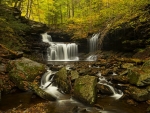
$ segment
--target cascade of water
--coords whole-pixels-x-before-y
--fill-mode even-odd
[[[42,35],[42,41],[47,43],[52,42],[52,40],[51,36],[46,33],[40,35]]]
[[[99,77],[99,81],[98,84],[102,84],[109,87],[110,89],[113,93],[112,97],[116,98],[117,99],[121,98],[123,96],[123,92],[122,92],[119,90],[120,93],[117,93],[114,88],[110,85],[109,86],[107,79],[106,81],[105,77],[101,76],[101,75],[100,71],[97,75]]]
[[[46,70],[48,71],[42,76],[41,80],[41,84],[40,88],[42,89],[53,96],[54,97],[56,97],[58,99],[63,96],[63,94],[59,92],[57,87],[52,85],[53,78],[54,76],[52,75],[56,73],[54,73],[50,70]]]
[[[78,45],[75,43],[66,43],[52,42],[51,36],[46,33],[44,33],[43,35],[42,33],[42,38],[43,42],[45,42],[50,44],[49,48],[47,48],[47,60],[50,61],[68,61],[72,60],[70,61],[75,61],[79,60],[78,55]]]
[[[89,51],[92,52],[96,51],[98,48],[98,40],[100,33],[96,33],[98,34],[94,34],[89,40]]]

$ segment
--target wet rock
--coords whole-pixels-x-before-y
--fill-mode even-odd
[[[127,101],[128,104],[136,106],[137,104],[137,102],[133,101],[135,100],[129,99]]]
[[[95,103],[96,99],[97,92],[96,90],[97,78],[93,76],[85,75],[87,76],[82,76],[78,78],[75,80],[74,89],[74,93],[73,93],[75,98],[79,99],[79,100],[88,104],[92,104]]]
[[[0,79],[0,87],[3,87],[2,86],[3,82],[2,84],[2,79]],[[1,99],[1,88],[0,89],[0,101]]]
[[[54,80],[56,84],[57,84],[59,89],[66,93],[69,93],[71,88],[70,89],[70,84],[68,80],[67,73],[67,71],[65,67],[61,68],[56,74]]]
[[[55,97],[50,94],[46,92],[40,88],[39,87],[37,84],[31,83],[30,84],[30,89],[31,87],[32,91],[35,91],[33,92],[42,98],[46,100],[56,101],[55,100],[57,99]]]
[[[142,68],[135,67],[128,70],[128,74],[129,82],[132,84],[139,86],[145,86],[150,85],[150,73],[149,75],[150,71],[149,68],[150,70],[150,60],[148,61],[146,61],[142,66]]]
[[[125,63],[121,65],[121,68],[127,69],[133,67],[135,65],[132,63]]]
[[[77,113],[79,111],[79,107],[78,106],[74,106],[72,109],[72,111],[73,113]]]
[[[91,71],[90,68],[87,68],[83,67],[78,69],[78,73],[81,75],[85,75],[89,73]]]
[[[150,96],[149,87],[148,89],[144,88],[139,88],[134,86],[130,86],[129,88],[130,96],[137,101],[145,101],[149,99],[150,99],[150,97],[149,94]]]
[[[150,84],[150,77],[149,73],[146,72],[139,68],[133,68],[128,70],[128,75],[127,75],[129,79],[129,82],[132,84],[139,86],[145,86]]]
[[[143,64],[141,69],[148,73],[150,73],[150,60],[147,61]]]
[[[129,80],[127,76],[117,75],[113,76],[111,76],[111,80],[115,82],[117,81],[117,82],[126,84],[129,83]]]
[[[111,89],[109,89],[111,88],[107,86],[102,84],[97,84],[97,87],[98,93],[108,95],[112,95],[113,93]]]
[[[78,72],[75,70],[76,71],[71,71],[71,80],[74,80],[78,78],[79,76]]]
[[[5,73],[6,71],[6,64],[2,63],[0,63],[0,73]]]
[[[146,113],[150,113],[150,106],[146,109]]]
[[[98,104],[94,104],[94,108],[95,106],[96,108],[104,110],[104,106],[103,108],[102,106]]]
[[[32,82],[34,81],[36,77],[43,74],[46,70],[46,69],[45,65],[44,65],[40,63],[38,63],[29,59],[22,57],[22,58],[15,60],[13,60],[9,61],[9,63],[7,67],[7,70],[9,70],[9,74],[10,80],[14,82],[18,88],[22,89],[20,90],[25,90],[25,91],[29,89],[27,88],[28,89],[24,89],[23,82],[23,81]]]

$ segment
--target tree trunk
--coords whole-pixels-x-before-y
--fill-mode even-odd
[[[33,0],[28,0],[27,8],[26,15],[25,16],[29,19],[30,19],[30,15],[31,13]]]

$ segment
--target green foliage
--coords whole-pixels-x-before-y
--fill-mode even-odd
[[[23,16],[27,16],[26,17],[35,21],[39,21],[47,24],[51,26],[55,26],[60,27],[63,29],[70,30],[70,24],[74,24],[72,30],[76,29],[74,28],[79,28],[80,33],[76,33],[76,34],[85,33],[90,31],[92,32],[99,31],[100,28],[103,27],[109,26],[109,29],[118,29],[122,28],[126,26],[125,22],[129,22],[129,26],[135,28],[136,26],[137,21],[130,21],[130,20],[135,18],[139,15],[141,15],[139,18],[139,22],[144,22],[146,21],[149,14],[143,14],[143,11],[142,11],[138,9],[143,9],[145,5],[150,3],[149,0],[97,0],[47,0],[46,1],[40,0],[20,0],[22,4],[21,11]],[[11,24],[12,28],[13,27],[15,23],[15,27],[14,29],[18,30],[19,28],[26,29],[26,26],[13,22]],[[7,0],[7,2],[3,0],[2,1],[3,3],[8,4],[13,6],[15,2],[15,0]],[[86,28],[81,28],[84,27]]]

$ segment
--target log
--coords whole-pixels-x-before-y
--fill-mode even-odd
[[[128,63],[134,63],[138,65],[142,65],[145,61],[140,59],[134,58],[114,58],[116,61]]]
[[[1,54],[1,57],[6,58],[12,59],[19,58],[23,56],[23,52],[15,51],[12,50],[7,48],[7,47],[2,44],[0,44],[0,47],[7,51],[9,53],[7,54],[3,53],[5,54]]]

